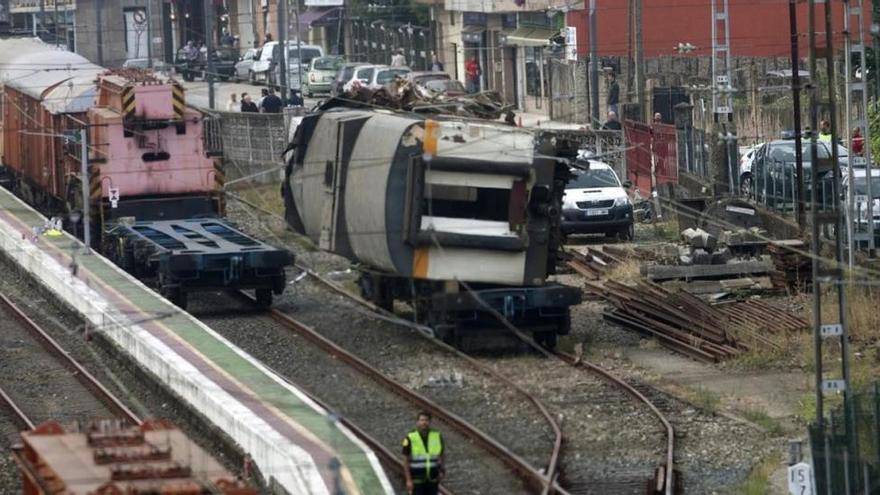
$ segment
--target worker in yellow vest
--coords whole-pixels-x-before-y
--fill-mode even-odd
[[[822,120],[820,124],[820,130],[818,136],[818,141],[831,142],[832,140],[831,128],[830,123],[826,120]]]
[[[437,495],[440,482],[445,475],[445,446],[441,434],[430,427],[432,418],[430,413],[423,411],[418,414],[416,429],[408,433],[402,441],[407,492],[412,495]]]

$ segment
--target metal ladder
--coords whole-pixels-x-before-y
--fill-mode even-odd
[[[863,0],[843,0],[844,8],[844,23],[846,86],[845,131],[846,143],[850,151],[848,173],[848,186],[846,192],[847,207],[846,212],[847,217],[848,261],[851,269],[853,265],[854,251],[858,244],[867,243],[870,256],[874,258],[875,252],[874,223],[873,219],[872,163],[870,128],[867,117],[868,103],[867,67],[866,63]],[[867,185],[866,194],[856,195],[854,189],[854,177],[853,168],[865,167]],[[857,127],[861,130],[864,141],[863,156],[855,156],[852,152],[852,133]],[[861,70],[860,77],[856,78],[852,65],[853,55],[857,56]],[[860,228],[859,221],[863,209],[865,210],[866,228]]]

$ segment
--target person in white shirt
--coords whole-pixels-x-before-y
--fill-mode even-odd
[[[392,55],[391,60],[390,66],[395,67],[402,67],[406,65],[406,60],[401,49],[395,49]]]
[[[229,100],[226,105],[226,112],[235,112],[240,111],[240,105],[237,99],[237,95],[234,93],[232,93]]]

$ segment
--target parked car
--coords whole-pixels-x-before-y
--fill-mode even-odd
[[[374,72],[372,80],[366,85],[371,89],[378,89],[393,81],[396,77],[404,77],[412,71],[407,67],[396,67],[378,66]]]
[[[207,57],[205,52],[200,52],[198,57],[194,60],[189,60],[181,49],[178,54],[175,64],[176,71],[180,73],[185,81],[192,81],[196,78],[205,78],[207,74]],[[220,47],[215,50],[213,56],[213,71],[216,79],[225,81],[233,77],[235,70],[235,63],[238,58],[236,49],[229,47]]]
[[[864,168],[853,168],[853,182],[855,186],[853,193],[854,210],[853,214],[855,231],[854,238],[860,244],[867,243],[868,238],[868,171]],[[871,207],[871,216],[874,221],[874,245],[880,245],[880,169],[871,168],[871,195],[873,199]],[[849,173],[844,173],[842,179],[843,188],[842,193],[845,198],[849,185]]]
[[[369,82],[373,80],[374,74],[377,68],[383,66],[369,65],[363,65],[355,68],[352,74],[342,85],[342,91],[345,92],[351,91],[356,84],[364,86],[369,84]]]
[[[242,55],[234,67],[234,77],[236,81],[242,81],[247,80],[250,82],[254,82],[254,77],[252,69],[254,62],[259,56],[260,50],[253,48],[249,48]]]
[[[304,85],[303,92],[307,97],[311,97],[316,93],[329,93],[339,68],[344,62],[344,58],[340,56],[325,56],[312,59],[309,65],[307,76],[303,81]]]
[[[121,68],[128,69],[149,69],[149,58],[134,58],[132,59],[126,59]],[[158,59],[153,59],[153,65],[152,69],[157,72],[161,72],[166,71],[171,68],[170,66],[163,61]]]
[[[435,92],[449,96],[459,96],[467,93],[464,86],[460,81],[454,80],[445,72],[428,71],[420,71],[418,72],[412,72],[407,75],[407,78]]]
[[[569,181],[563,197],[563,212],[562,229],[564,234],[604,233],[608,236],[618,235],[621,239],[632,240],[634,236],[633,215],[633,206],[624,188],[632,187],[628,180],[622,184],[613,169],[606,163],[588,159],[589,168],[585,170],[571,169],[575,178]]]
[[[796,165],[795,142],[792,138],[772,141],[759,146],[752,164],[751,177],[752,191],[758,201],[774,207],[780,207],[793,204],[793,198],[796,193],[793,188],[796,183]],[[820,141],[817,144],[818,157],[817,166],[820,188],[819,193],[821,201],[830,201],[830,189],[832,146],[830,142]],[[802,144],[802,156],[805,190],[804,194],[808,199],[812,186],[812,170],[813,162],[810,142],[805,140]],[[844,146],[837,145],[840,167],[847,168],[849,162],[848,151]]]
[[[369,64],[362,62],[349,62],[341,65],[338,70],[330,89],[330,96],[335,97],[343,92],[343,88],[346,83],[353,79],[355,70],[360,67],[368,66]]]
[[[752,177],[752,168],[754,160],[758,150],[764,143],[760,143],[748,148],[742,155],[740,161],[739,173],[740,175],[740,184],[742,195],[747,197],[753,192]]]
[[[324,55],[321,46],[302,44],[298,47],[296,40],[286,41],[287,49],[284,53],[288,73],[287,78],[288,86],[292,89],[300,89],[300,73],[304,73],[311,60]],[[259,58],[254,61],[251,69],[254,75],[254,82],[275,86],[280,85],[280,63],[282,52],[281,45],[276,40],[264,44],[260,52]],[[302,60],[298,59],[300,51],[302,55]]]

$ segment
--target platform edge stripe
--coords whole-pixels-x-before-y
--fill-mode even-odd
[[[334,425],[338,435],[340,432],[347,437],[357,447],[356,462],[346,463],[347,471],[356,466],[360,466],[357,470],[361,473],[357,478],[365,485],[371,486],[375,489],[378,488],[387,493],[392,493],[389,489],[390,485],[386,474],[379,464],[374,452],[366,446],[346,428],[341,428],[342,425]],[[277,383],[276,386],[280,386],[299,399],[302,404],[302,392],[293,387],[289,384],[284,382],[282,378],[270,370],[266,370],[260,363],[251,356],[247,355],[244,351],[228,341],[213,330],[190,316],[181,312],[179,316],[186,318],[189,323],[202,329],[206,335],[210,336],[215,345],[220,344],[224,345],[224,352],[230,352],[238,354],[244,359],[244,364],[262,371],[262,379]],[[94,259],[101,269],[105,269],[130,282],[132,287],[136,287],[140,291],[149,291],[149,289],[140,282],[132,277],[116,266],[102,261],[104,259],[97,255]],[[151,310],[140,305],[135,305],[129,294],[120,293],[111,286],[107,286],[108,291],[107,294],[100,294],[100,301],[108,301],[107,297],[119,297],[124,306],[131,305],[142,311],[147,310],[147,314],[151,314]],[[264,394],[258,394],[252,384],[242,386],[245,391],[250,391],[268,407],[277,409],[280,405],[273,403],[272,399]],[[285,422],[289,423],[294,420],[301,428],[307,426],[308,422],[308,418],[300,419],[286,411],[281,411],[281,415]],[[27,211],[30,215],[41,218],[43,217],[22,203],[19,199],[12,196],[4,191],[0,196],[0,201],[4,197],[11,201],[22,205],[22,209]],[[166,337],[183,342],[186,340],[181,334],[171,329],[167,329],[161,333]],[[140,325],[136,325],[139,330],[146,338],[154,339],[163,345],[166,345],[161,339]],[[77,294],[75,292],[72,297],[81,297],[80,302],[84,305],[95,304],[88,296],[82,295],[92,291],[85,287],[86,292]],[[274,435],[281,438],[285,443],[296,446],[284,434],[268,425]],[[313,413],[320,415],[327,413],[323,409],[307,400]],[[288,464],[282,468],[285,474],[292,474],[302,470]],[[26,222],[22,221],[20,216],[9,213],[9,217],[21,224],[22,229],[27,230]],[[48,253],[41,253],[52,261],[54,265],[61,265],[61,273],[65,272],[64,264],[52,258]],[[84,265],[80,273],[85,273],[93,275],[100,275],[100,272],[94,272],[93,269]],[[205,365],[215,369],[217,368],[217,362],[203,357]],[[126,334],[119,337],[118,343],[123,346],[126,339],[131,340],[131,336],[126,330]],[[201,372],[197,374],[215,387],[219,387],[219,385]],[[255,416],[261,423],[265,423],[264,419],[258,416],[252,411],[244,406],[247,410],[245,414]],[[173,308],[168,302],[151,293],[150,293],[156,300]],[[67,256],[66,252],[58,246],[53,246],[61,256]],[[186,390],[192,391],[181,384],[182,389],[177,391],[186,398]],[[275,471],[267,464],[263,464],[268,469],[263,472],[271,474],[270,471]],[[155,322],[157,327],[168,327],[162,322]],[[238,431],[242,428],[238,425],[227,431]],[[235,439],[243,446],[247,443],[240,438]],[[107,285],[108,281],[103,281],[98,277],[99,284]],[[179,359],[184,359],[176,352],[171,353]],[[62,289],[66,291],[71,289],[62,284]],[[233,416],[230,421],[236,422],[239,418]],[[264,460],[255,456],[255,460],[260,465],[259,461]],[[76,278],[74,281],[84,285],[80,279]],[[317,469],[319,479],[321,479],[320,469]],[[162,355],[155,357],[161,361]],[[260,448],[264,449],[267,447],[261,444]],[[47,241],[47,244],[52,245],[56,244]],[[363,473],[369,473],[365,479]],[[315,432],[312,434],[318,434],[316,430],[309,430]],[[100,325],[100,315],[97,325]],[[247,434],[247,431],[243,431],[242,434]],[[321,424],[326,425],[322,419]],[[70,241],[74,239],[68,236]],[[370,469],[364,469],[369,465]],[[326,488],[321,482],[322,488]],[[199,353],[204,356],[203,351]],[[329,449],[324,449],[326,453]],[[278,454],[284,456],[282,452]],[[67,278],[71,277],[68,273]],[[301,422],[305,419],[307,422]],[[31,244],[29,247],[34,248]],[[213,421],[216,423],[220,420]],[[16,242],[14,238],[12,242]],[[379,486],[376,486],[378,481]]]
[[[104,324],[103,315],[109,313],[106,309],[107,303],[104,298],[77,278],[71,278],[66,268],[34,244],[23,246],[14,244],[21,241],[20,237],[7,233],[17,231],[2,216],[8,212],[0,211],[0,248],[9,253],[18,254],[22,258],[12,257],[14,261],[27,269],[39,269],[41,274],[36,274],[41,281],[66,302],[70,304],[91,323],[99,327]],[[313,475],[318,481],[303,485],[294,474],[307,475],[303,461],[295,462],[287,458],[290,452],[299,452],[301,461],[312,457],[297,445],[287,440],[261,418],[254,416],[250,423],[263,423],[265,432],[254,432],[254,438],[263,441],[262,445],[254,446],[233,437],[238,444],[246,448],[257,462],[263,460],[263,472],[273,474],[282,484],[295,490],[291,493],[327,493],[319,474]],[[231,432],[238,431],[241,425],[241,419],[253,413],[242,404],[185,361],[181,362],[186,373],[178,373],[171,388],[183,397],[187,397],[186,393],[197,389],[214,399],[224,396],[230,399],[232,403],[214,408],[228,418],[228,427],[222,431]],[[134,343],[138,345],[144,360],[139,362],[156,375],[169,372],[169,359],[182,359],[179,355],[138,325],[116,324],[119,335],[112,339],[119,345]],[[203,377],[213,388],[200,388],[192,379]],[[144,347],[151,339],[158,349],[154,351],[147,351]],[[273,461],[264,454],[272,450],[280,458]],[[68,296],[59,292],[58,287],[69,290]],[[315,472],[320,472],[313,463],[309,462]],[[107,329],[108,336],[114,332]],[[191,402],[195,408],[199,406]]]

